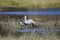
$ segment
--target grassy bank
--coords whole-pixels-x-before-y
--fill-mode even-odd
[[[0,0],[0,6],[5,7],[23,7],[26,8],[24,7],[31,8],[49,8],[60,7],[60,0]]]

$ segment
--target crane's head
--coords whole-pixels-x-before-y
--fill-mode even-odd
[[[27,19],[26,20],[27,16],[24,16],[24,21],[28,20]]]
[[[24,18],[27,18],[27,16],[24,16]]]

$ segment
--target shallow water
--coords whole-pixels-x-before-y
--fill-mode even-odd
[[[60,11],[43,11],[45,12],[41,11],[43,12],[0,12],[0,15],[60,15]]]
[[[45,33],[49,33],[47,32],[52,33],[56,33],[60,32],[60,28],[53,28],[51,29],[47,28],[43,28],[35,29],[37,28],[33,29],[28,29],[16,30],[16,32],[29,32],[40,33],[44,34]]]

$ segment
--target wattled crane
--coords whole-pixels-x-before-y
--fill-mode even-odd
[[[23,21],[18,24],[23,25],[32,25],[34,28],[35,23],[36,24],[32,19],[28,19],[27,21],[27,16],[24,16],[24,21]]]

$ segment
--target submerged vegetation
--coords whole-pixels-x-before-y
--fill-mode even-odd
[[[0,0],[0,6],[3,7],[20,7],[21,9],[21,7],[34,8],[49,8],[60,7],[60,0]]]

